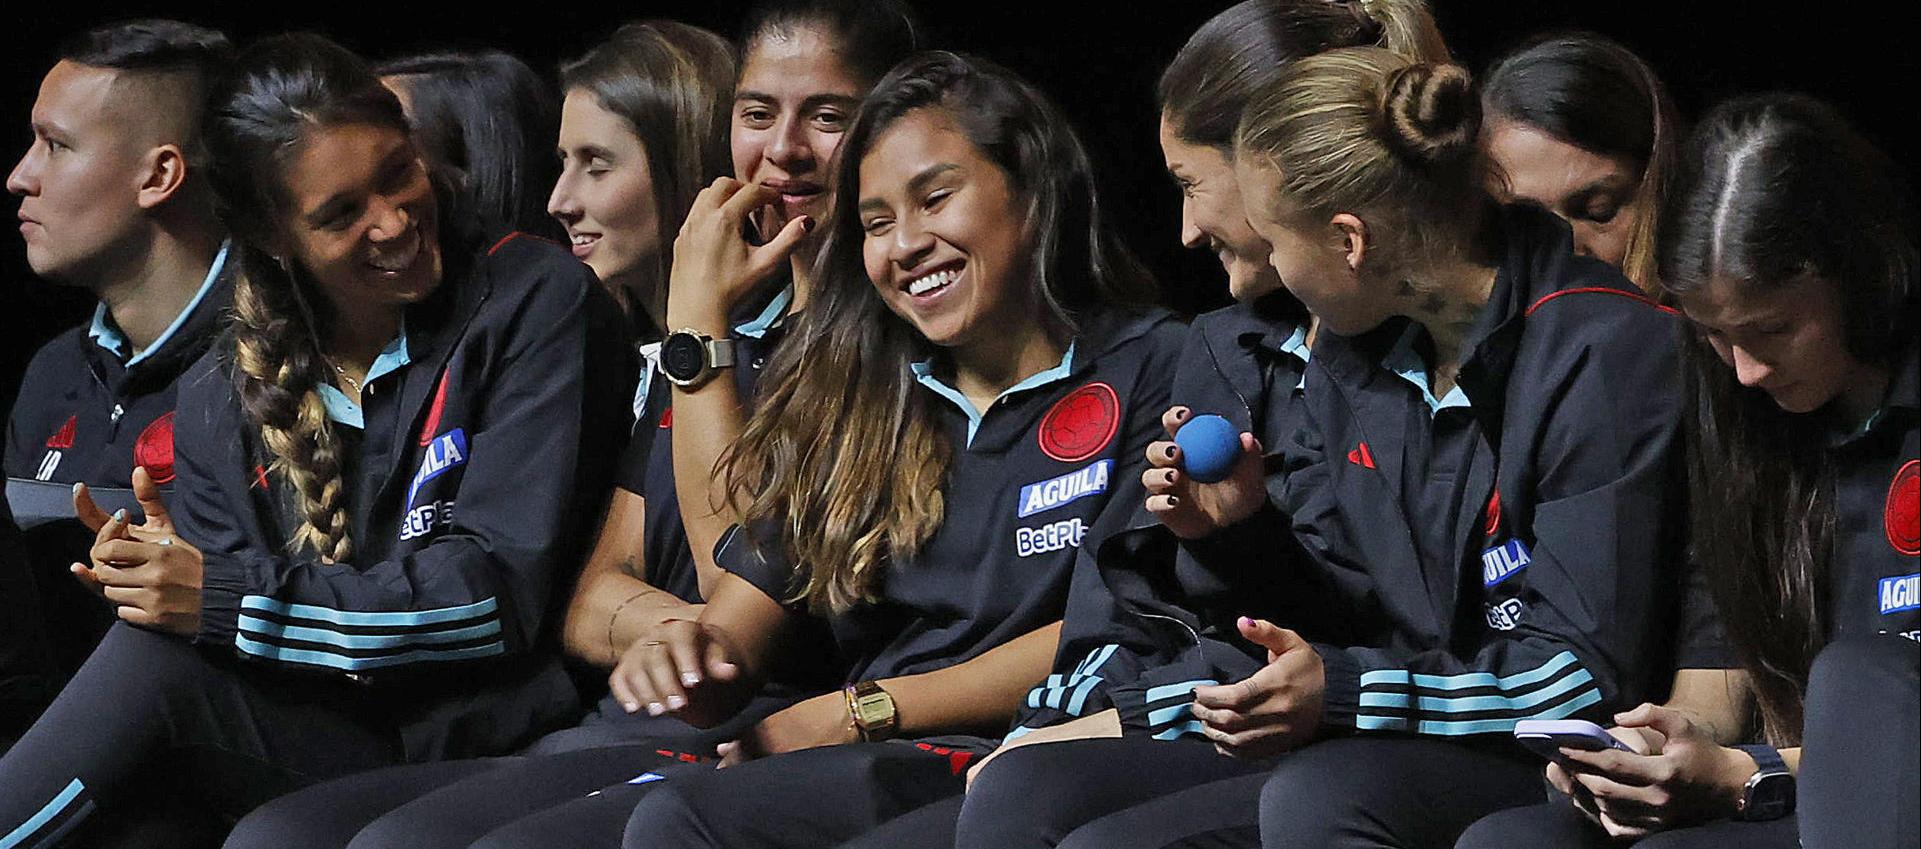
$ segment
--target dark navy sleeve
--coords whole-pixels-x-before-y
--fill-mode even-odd
[[[1325,665],[1324,724],[1337,728],[1458,738],[1510,734],[1516,720],[1578,718],[1604,723],[1640,697],[1660,643],[1671,633],[1656,616],[1673,608],[1652,597],[1680,565],[1680,532],[1685,507],[1678,463],[1682,404],[1674,323],[1647,306],[1608,297],[1542,328],[1529,327],[1535,351],[1523,340],[1519,364],[1508,379],[1504,463],[1529,469],[1502,469],[1503,489],[1515,495],[1508,532],[1522,553],[1494,578],[1467,582],[1460,591],[1485,590],[1489,605],[1510,605],[1506,621],[1477,631],[1482,637],[1462,651],[1315,645]]]
[[[716,544],[715,561],[721,569],[743,579],[790,611],[805,612],[806,601],[794,599],[799,589],[794,571],[784,556],[778,550],[778,537],[771,525],[751,536],[738,523],[727,529]]]
[[[8,419],[4,460],[5,476],[34,480],[38,462],[46,450],[44,442],[54,429],[44,423],[46,407],[54,403],[61,393],[50,379],[63,371],[70,375],[73,369],[86,370],[87,364],[76,359],[65,364],[65,369],[59,369],[59,353],[73,346],[72,335],[79,331],[73,330],[60,335],[37,351],[23,374]]]
[[[670,423],[672,419],[662,420],[670,415],[669,394],[662,389],[668,382],[658,374],[649,386],[649,396],[643,418],[636,422],[631,436],[619,459],[614,478],[615,485],[627,491],[644,497],[647,493],[647,475],[651,457],[660,429]]]
[[[1698,566],[1690,564],[1686,571],[1683,595],[1680,603],[1674,662],[1675,669],[1737,669],[1742,666],[1729,644],[1704,574]]]
[[[469,456],[457,490],[458,508],[450,528],[419,549],[360,563],[330,563],[288,552],[261,517],[272,511],[241,448],[239,413],[226,380],[199,367],[183,389],[183,410],[210,407],[228,411],[207,428],[201,416],[188,416],[180,429],[176,517],[181,535],[202,549],[205,560],[201,643],[228,644],[262,660],[359,672],[522,653],[534,646],[580,541],[583,480],[600,475],[628,426],[628,396],[597,398],[604,381],[589,370],[624,374],[631,394],[631,358],[617,330],[596,315],[595,280],[575,261],[502,268],[502,274],[528,274],[473,321],[499,323],[486,353],[491,379],[468,427]]]

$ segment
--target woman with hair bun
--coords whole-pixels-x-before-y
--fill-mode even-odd
[[[1236,135],[1236,167],[1255,229],[1270,241],[1282,280],[1323,322],[1304,390],[1325,477],[1287,506],[1318,562],[1346,634],[1343,643],[1324,642],[1267,622],[1243,620],[1241,633],[1270,652],[1268,666],[1238,685],[1197,691],[1194,714],[1218,746],[1249,757],[1288,751],[1264,783],[1259,814],[1263,847],[1447,847],[1474,818],[1538,798],[1537,762],[1512,740],[1517,720],[1602,719],[1648,695],[1680,558],[1677,486],[1680,472],[1677,322],[1606,263],[1576,254],[1567,225],[1533,207],[1499,207],[1484,196],[1477,152],[1481,108],[1465,72],[1362,47],[1301,60],[1249,106]]]
[[[1074,829],[1108,813],[1258,767],[1217,753],[1185,720],[1185,704],[1196,680],[1232,680],[1258,669],[1263,658],[1236,635],[1232,620],[1241,613],[1283,606],[1300,591],[1242,572],[1235,545],[1247,541],[1198,519],[1190,509],[1157,509],[1185,498],[1186,490],[1166,482],[1169,441],[1150,446],[1144,483],[1151,498],[1124,540],[1101,548],[1099,571],[1138,577],[1173,572],[1175,582],[1086,580],[1075,586],[1053,675],[1032,690],[994,762],[981,767],[969,795],[908,815],[861,841],[860,846],[936,845],[952,841],[957,826],[963,846],[1050,846]],[[1285,289],[1269,263],[1270,246],[1251,229],[1234,174],[1233,133],[1247,100],[1276,79],[1291,62],[1337,46],[1376,45],[1428,61],[1445,61],[1448,55],[1425,4],[1416,1],[1245,0],[1204,22],[1177,54],[1159,80],[1160,143],[1167,167],[1182,192],[1181,242],[1218,255],[1236,305],[1199,317],[1187,332],[1161,428],[1170,433],[1194,413],[1217,413],[1264,446],[1282,447],[1301,424],[1300,385],[1311,337],[1311,318]],[[1251,816],[1252,793],[1239,803],[1218,796],[1171,806],[1119,833],[1107,833],[1089,845],[1150,846],[1215,827],[1214,811]],[[1277,499],[1288,470],[1271,463],[1256,502]],[[1199,639],[1173,639],[1164,629],[1176,618],[1194,627]],[[1264,550],[1289,537],[1283,528],[1258,541]]]
[[[206,130],[214,189],[241,263],[233,327],[183,379],[176,443],[177,476],[170,504],[143,495],[144,523],[105,515],[83,579],[99,584],[122,618],[56,703],[0,763],[0,845],[55,846],[98,810],[105,829],[174,783],[192,787],[227,817],[319,779],[388,764],[505,752],[577,710],[573,685],[559,665],[550,617],[606,493],[610,469],[627,429],[632,357],[606,297],[583,267],[553,245],[516,234],[485,233],[438,198],[396,99],[360,57],[316,35],[270,37],[245,50],[211,100]]]
[[[1480,110],[1466,72],[1372,48],[1349,48],[1298,60],[1249,102],[1235,135],[1234,167],[1252,229],[1268,243],[1279,279],[1322,323],[1305,373],[1303,425],[1278,452],[1291,470],[1271,509],[1261,509],[1259,444],[1243,438],[1241,464],[1221,483],[1186,481],[1183,468],[1152,472],[1186,488],[1161,510],[1181,509],[1243,543],[1230,550],[1246,575],[1293,589],[1292,605],[1242,612],[1234,627],[1267,661],[1239,679],[1195,681],[1185,723],[1227,756],[1278,765],[1181,792],[1082,826],[1060,846],[1164,846],[1184,838],[1247,847],[1446,847],[1478,816],[1539,798],[1538,764],[1510,736],[1519,719],[1598,718],[1643,698],[1653,682],[1644,658],[1660,646],[1658,589],[1675,557],[1680,395],[1673,384],[1676,322],[1605,263],[1575,255],[1567,225],[1532,207],[1500,207],[1485,195],[1476,148]],[[1183,805],[1207,812],[1208,821],[1166,833]]]

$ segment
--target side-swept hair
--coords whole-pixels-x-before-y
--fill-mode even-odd
[[[1622,45],[1596,34],[1575,32],[1544,37],[1500,58],[1482,80],[1482,101],[1486,115],[1524,124],[1579,149],[1634,162],[1643,174],[1634,195],[1639,215],[1630,228],[1622,269],[1626,277],[1654,296],[1662,295],[1654,254],[1663,201],[1672,182],[1673,163],[1682,133],[1676,109],[1657,74],[1648,63]]]
[[[545,81],[521,59],[495,49],[468,53],[429,53],[388,61],[374,68],[381,77],[398,77],[406,93],[414,135],[430,162],[457,188],[474,215],[491,224],[554,237],[560,233],[545,209],[546,197],[558,174],[552,149],[559,125],[559,106]]]
[[[652,185],[659,251],[650,275],[652,291],[636,293],[648,303],[626,306],[646,312],[650,323],[664,320],[672,245],[699,191],[731,169],[728,134],[736,62],[731,46],[723,38],[707,30],[677,22],[660,20],[627,23],[584,55],[560,67],[562,90],[591,93],[600,107],[622,118],[641,143]],[[625,306],[630,294],[623,291],[614,294]]]
[[[1071,335],[1094,307],[1138,305],[1151,299],[1152,281],[1105,223],[1086,152],[1062,114],[1033,86],[991,62],[946,52],[929,52],[907,59],[876,84],[842,144],[829,230],[816,268],[814,298],[768,366],[762,399],[736,445],[721,458],[722,477],[733,492],[753,494],[742,524],[749,528],[779,528],[775,543],[797,572],[798,596],[818,610],[843,610],[870,597],[886,564],[915,555],[940,528],[946,510],[941,489],[952,450],[909,365],[932,354],[930,343],[886,305],[868,277],[862,260],[863,230],[858,210],[863,159],[881,135],[905,116],[923,110],[942,110],[982,153],[1005,172],[1021,203],[1033,292],[1045,325]]]
[[[1680,158],[1659,241],[1660,271],[1671,291],[1686,296],[1716,281],[1740,291],[1765,291],[1812,280],[1838,290],[1847,352],[1859,362],[1889,366],[1916,342],[1918,254],[1914,218],[1906,188],[1892,164],[1827,105],[1799,95],[1767,94],[1722,103],[1702,120]],[[1833,466],[1820,416],[1787,414],[1761,391],[1743,387],[1698,332],[1687,339],[1692,549],[1703,565],[1731,643],[1748,670],[1769,738],[1783,747],[1799,743],[1809,669],[1826,640],[1836,512]]]

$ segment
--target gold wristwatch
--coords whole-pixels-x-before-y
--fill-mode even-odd
[[[877,683],[872,681],[863,681],[846,687],[844,691],[847,701],[849,714],[855,729],[863,741],[874,742],[891,738],[898,729],[898,716],[894,698]]]

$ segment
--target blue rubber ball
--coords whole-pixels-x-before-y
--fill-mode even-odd
[[[1239,430],[1227,419],[1218,415],[1208,414],[1195,417],[1178,430],[1174,440],[1184,456],[1185,471],[1193,480],[1203,483],[1219,482],[1228,476],[1240,453]]]

